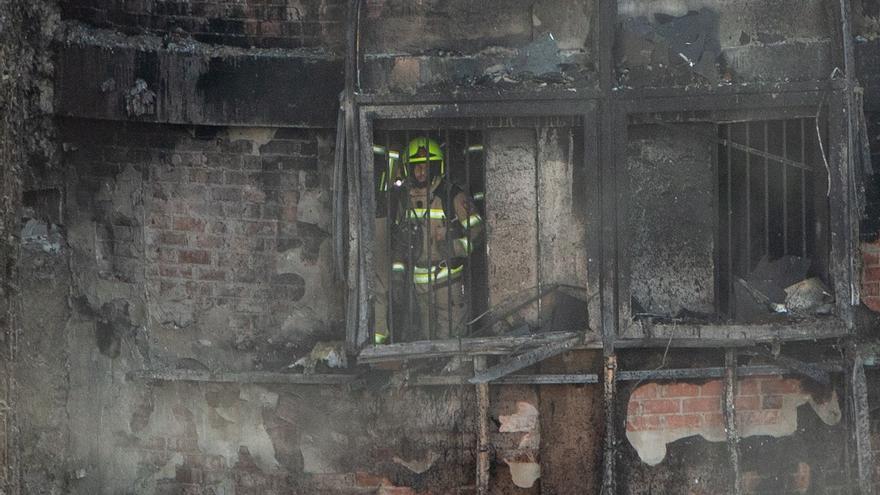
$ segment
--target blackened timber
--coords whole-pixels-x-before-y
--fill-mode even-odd
[[[828,317],[799,321],[759,324],[699,324],[671,323],[655,324],[643,323],[646,329],[645,333],[652,335],[650,339],[619,339],[614,343],[617,348],[666,346],[671,339],[670,346],[676,346],[680,342],[687,346],[700,339],[713,340],[719,343],[727,341],[741,341],[751,343],[761,343],[804,340],[828,339],[847,335],[848,331],[844,322],[840,318]]]
[[[473,384],[486,383],[510,374],[554,356],[572,348],[581,341],[580,336],[576,336],[569,339],[551,343],[542,346],[503,360],[498,364],[476,374],[468,381]]]
[[[834,226],[831,231],[831,255],[829,261],[829,272],[835,295],[837,313],[847,324],[850,329],[852,325],[853,266],[852,261],[855,257],[852,235],[853,229],[849,185],[851,142],[848,136],[849,117],[845,111],[828,111],[829,135],[829,164],[830,194],[828,198],[829,210],[829,225]],[[843,92],[833,92],[830,99],[829,109],[840,109],[846,107],[847,97]]]
[[[617,361],[617,355],[605,355],[604,372],[604,393],[603,400],[605,415],[605,436],[603,450],[603,474],[601,495],[614,495],[616,491],[616,473],[615,468],[617,452],[617,414],[616,403]]]
[[[807,377],[816,382],[825,385],[830,385],[830,376],[826,370],[812,364],[787,356],[781,355],[774,355],[770,352],[764,349],[759,348],[758,353],[759,355],[773,359],[782,366],[787,368],[792,371]]]
[[[695,379],[720,378],[724,376],[726,367],[706,367],[702,368],[662,369],[618,371],[617,376],[619,381],[666,380]],[[790,369],[778,366],[761,365],[753,366],[739,366],[736,371],[737,376],[782,375],[791,373]],[[844,368],[837,363],[820,363],[815,365],[829,372],[840,372]]]
[[[214,373],[202,371],[174,369],[172,370],[137,370],[128,372],[126,378],[131,381],[199,382],[218,383],[263,384],[327,385],[345,385],[350,383],[358,377],[353,374],[306,374],[250,371],[244,372],[222,372]]]
[[[538,385],[595,384],[600,380],[597,374],[510,374],[487,383],[491,385]],[[451,386],[470,385],[469,377],[450,375],[420,375],[409,379],[406,384],[410,386]]]
[[[846,370],[848,390],[850,395],[849,402],[849,409],[851,413],[852,430],[858,473],[859,494],[873,494],[875,484],[873,478],[874,467],[871,440],[870,415],[867,386],[863,358],[853,342],[849,342],[846,354]]]
[[[478,437],[476,482],[478,495],[485,495],[489,493],[490,457],[489,440],[489,389],[487,383],[476,384]],[[476,356],[473,361],[473,365],[475,372],[480,372],[486,368],[486,356]]]
[[[414,359],[449,357],[461,354],[474,354],[505,355],[531,348],[538,347],[551,343],[567,341],[579,335],[574,332],[550,332],[518,337],[491,337],[417,341],[413,342],[392,344],[363,348],[358,357],[358,362],[363,364]]]
[[[735,403],[737,381],[736,364],[736,351],[728,348],[725,353],[723,414],[729,457],[732,473],[732,493],[738,495],[742,494],[742,488],[740,468],[739,436],[736,422]]]

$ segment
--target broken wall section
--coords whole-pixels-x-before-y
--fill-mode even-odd
[[[153,365],[178,367],[186,362],[212,370],[276,368],[291,363],[293,356],[318,340],[333,339],[341,320],[340,290],[332,280],[329,243],[329,184],[332,141],[326,133],[304,130],[261,128],[195,128],[130,125],[123,128],[100,122],[65,121],[64,132],[69,168],[66,224],[75,274],[74,298],[83,314],[91,313],[105,321],[98,344],[106,355],[114,358],[123,342],[133,336]]]
[[[731,2],[712,0],[672,0],[661,2],[627,0],[618,3],[618,14],[621,25],[617,42],[618,80],[620,86],[642,87],[727,84],[759,81],[778,82],[824,80],[829,78],[833,65],[832,40],[836,31],[837,3],[824,0],[767,2],[744,0]]]
[[[842,419],[842,405],[836,387],[821,387],[806,380],[776,376],[739,378],[735,402],[737,427],[740,434],[741,479],[744,493],[757,494],[833,493],[846,488],[848,482],[845,464],[845,423]],[[626,411],[626,439],[622,454],[625,460],[619,473],[623,493],[641,493],[646,490],[668,493],[728,493],[732,483],[722,409],[723,383],[720,379],[690,382],[661,382],[635,383],[628,396]]]
[[[501,9],[496,3],[434,0],[415,3],[399,0],[366,2],[363,14],[363,84],[367,90],[377,92],[414,92],[418,90],[444,90],[467,86],[469,90],[484,88],[512,89],[524,84],[532,88],[560,85],[593,86],[596,46],[593,23],[596,10],[595,1],[519,0],[505,3]]]
[[[275,2],[230,2],[218,0],[199,2],[184,0],[151,0],[135,2],[60,0],[61,14],[65,20],[78,20],[97,27],[113,29],[132,35],[150,33],[178,40],[189,37],[201,42],[228,46],[289,49],[314,48],[342,51],[345,31],[344,25],[346,2],[339,0],[294,0]]]

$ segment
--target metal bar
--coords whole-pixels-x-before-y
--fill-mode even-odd
[[[737,428],[737,424],[735,410],[735,402],[737,381],[736,368],[736,351],[729,349],[725,351],[725,365],[724,386],[723,415],[727,440],[729,460],[733,474],[732,485],[732,494],[739,495],[742,493],[742,488],[740,468],[739,436]]]
[[[429,271],[428,281],[427,314],[428,339],[433,339],[437,338],[436,331],[436,306],[434,281],[433,272],[433,256],[432,249],[433,245],[432,220],[430,215],[426,215],[424,221],[426,227],[421,240],[424,244],[423,249],[426,249],[427,257],[425,261],[426,266]],[[433,182],[434,178],[431,173],[432,169],[430,161],[426,161],[427,171],[426,201],[425,206],[427,212],[433,207]],[[428,131],[423,134],[427,138],[431,136]]]
[[[775,355],[764,349],[758,347],[755,353],[764,357],[770,358],[789,370],[804,376],[818,383],[825,385],[831,385],[831,380],[828,371],[814,364],[805,362],[788,356],[779,355]]]
[[[781,164],[790,166],[795,168],[807,170],[812,170],[812,168],[805,164],[794,160],[755,148],[738,143],[732,140],[729,133],[726,139],[710,135],[705,133],[688,131],[691,135],[695,134],[712,141],[717,142],[730,148],[768,158]],[[650,123],[684,132],[678,129],[676,125],[656,120]],[[733,124],[727,124],[728,128]]]
[[[463,281],[465,290],[464,296],[465,300],[465,322],[470,321],[472,312],[471,305],[471,289],[473,286],[473,263],[469,255],[467,262]],[[473,199],[473,193],[471,185],[470,151],[470,141],[471,131],[465,131],[464,152],[465,174],[465,190],[469,197]],[[469,219],[465,230],[466,240],[469,247],[471,243]],[[460,329],[458,337],[460,338],[462,333],[469,334],[469,329],[466,323],[464,328]],[[478,253],[474,249],[470,254],[475,255]]]
[[[769,183],[769,165],[768,158],[765,154],[763,158],[764,168],[764,223],[765,239],[763,255],[769,255],[770,249],[770,236],[769,219],[770,215],[769,204],[769,196],[770,192]],[[769,126],[767,121],[763,121],[764,143],[764,151],[767,152],[769,148]]]
[[[746,152],[745,157],[746,160],[745,165],[746,177],[745,181],[746,197],[746,259],[747,261],[745,274],[751,272],[752,262],[751,220],[751,153]],[[746,147],[751,148],[751,122],[745,122],[746,143]]]
[[[729,300],[735,303],[733,281],[735,277],[733,263],[733,225],[732,184],[733,180],[732,171],[732,150],[730,146],[726,144],[726,164],[727,180],[726,189],[727,209],[726,213],[727,223],[727,281],[728,283],[727,292]],[[731,143],[732,124],[727,124],[726,129],[727,143]],[[729,304],[729,307],[734,305]]]
[[[543,261],[541,251],[542,244],[541,239],[540,207],[541,195],[540,186],[539,163],[542,149],[541,144],[541,128],[534,128],[535,135],[534,164],[534,181],[535,203],[535,210],[534,214],[536,229],[536,255],[535,264],[537,284],[536,289],[537,301],[536,299],[537,311],[537,318],[538,328],[542,328],[542,299],[541,295],[542,283],[542,273],[541,266]]]
[[[803,257],[807,257],[807,220],[806,197],[806,171],[801,169],[801,232],[802,236],[801,255]],[[807,164],[806,149],[806,138],[805,123],[806,119],[800,119],[801,129],[801,161]]]
[[[783,206],[783,255],[789,255],[788,244],[788,178],[787,169],[783,164],[782,171],[782,180],[783,184],[782,189],[783,198],[782,202]],[[787,161],[788,157],[787,128],[788,121],[784,120],[782,122],[782,134],[783,156]]]
[[[415,333],[414,330],[413,320],[416,315],[415,306],[416,301],[415,294],[415,288],[413,282],[414,265],[415,261],[413,251],[413,242],[411,225],[408,225],[409,233],[408,237],[409,243],[407,247],[407,265],[405,273],[405,282],[407,290],[407,330],[411,335]],[[412,209],[410,189],[412,186],[412,177],[407,177],[407,186],[404,190],[405,197],[403,198],[404,206],[403,218],[408,218],[409,213],[408,210]],[[404,151],[405,161],[404,166],[409,168],[408,159],[408,148],[411,138],[410,132],[406,130],[405,134]],[[420,328],[419,335],[421,334],[422,319],[419,314],[418,323]],[[409,174],[413,172],[408,170]]]
[[[386,324],[388,335],[388,343],[395,343],[394,320],[394,313],[392,297],[394,280],[393,271],[393,263],[397,260],[392,259],[393,254],[392,237],[393,226],[392,211],[392,185],[396,171],[391,165],[391,149],[390,132],[385,130],[384,139],[386,150],[386,177],[385,181],[386,235],[385,243],[387,267],[385,267],[387,279],[386,294]],[[397,166],[401,165],[399,151]]]
[[[446,220],[445,234],[446,246],[446,263],[450,270],[452,269],[450,260],[453,256],[453,249],[450,226],[454,221],[454,207],[451,196],[452,186],[450,175],[452,166],[451,159],[454,154],[452,151],[452,143],[449,136],[449,131],[447,127],[444,136],[447,149],[443,156],[446,161],[444,168],[444,180],[446,183],[446,206],[452,210]],[[452,303],[452,291],[453,281],[450,277],[446,284],[447,296],[447,338],[453,338],[452,328],[453,326]],[[460,329],[457,329],[457,333],[460,333]]]
[[[489,443],[489,387],[487,383],[476,384],[478,437],[477,456],[476,488],[479,495],[487,495],[489,491],[490,448]],[[473,366],[476,373],[480,372],[486,368],[486,356],[475,356]]]
[[[572,348],[581,341],[581,337],[578,335],[567,340],[550,343],[538,348],[530,350],[516,356],[503,360],[496,365],[479,373],[469,380],[469,383],[474,384],[485,383],[510,374],[554,356]]]

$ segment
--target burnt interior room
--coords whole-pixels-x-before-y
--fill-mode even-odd
[[[417,0],[6,0],[0,11],[0,494],[246,495],[250,494],[529,495],[666,493],[764,495],[878,493],[880,439],[880,8],[875,0]]]

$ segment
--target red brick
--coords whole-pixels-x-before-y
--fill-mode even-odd
[[[880,253],[872,252],[864,252],[863,250],[862,257],[863,266],[866,267],[880,266]]]
[[[672,415],[664,416],[666,427],[670,429],[699,428],[702,423],[702,416],[698,414],[683,414],[681,415]]]
[[[175,232],[165,231],[160,233],[159,238],[159,243],[164,245],[168,245],[185,246],[188,242],[186,233],[180,232]]]
[[[166,442],[165,438],[161,437],[150,437],[142,440],[141,444],[144,449],[153,450],[164,450],[166,446]]]
[[[760,409],[760,402],[759,397],[755,396],[748,396],[746,397],[739,397],[735,398],[735,406],[737,410],[742,410],[746,411],[751,410],[756,410]]]
[[[783,396],[763,396],[762,399],[762,409],[781,409],[783,405]]]
[[[208,270],[200,270],[198,275],[199,280],[224,281],[226,278],[227,272],[223,270],[218,270],[210,269]]]
[[[742,488],[745,493],[754,493],[757,489],[762,480],[759,474],[755,471],[746,471],[741,474]]]
[[[737,384],[737,389],[736,391],[738,396],[758,395],[759,389],[759,384],[760,380],[756,378],[750,378],[741,380]]]
[[[703,424],[707,426],[720,426],[724,424],[724,416],[720,413],[715,414],[703,414]]]
[[[861,295],[864,297],[875,297],[880,296],[880,282],[864,282],[861,286]]]
[[[809,465],[803,462],[799,462],[797,471],[792,476],[791,488],[798,493],[805,493],[810,489],[811,483],[811,469]]]
[[[355,479],[357,486],[364,487],[368,487],[391,486],[392,484],[388,478],[361,471],[357,471],[355,474]]]
[[[176,217],[174,220],[174,229],[177,230],[195,232],[203,232],[205,228],[205,221],[203,220],[190,217]]]
[[[687,398],[682,400],[682,412],[686,413],[699,412],[712,412],[719,411],[721,407],[720,404],[720,398],[712,397],[701,397],[697,398]]]
[[[627,431],[636,431],[657,430],[661,429],[660,416],[655,415],[649,416],[632,416],[627,419]]]
[[[662,397],[698,397],[700,394],[700,386],[688,383],[672,383],[663,385],[660,390]]]
[[[654,399],[652,400],[648,400],[642,401],[643,414],[667,414],[680,412],[680,401],[671,399]]]
[[[721,397],[723,390],[723,382],[720,380],[713,380],[703,384],[701,387],[701,391],[700,395],[708,397]]]
[[[863,268],[863,280],[872,282],[876,282],[880,281],[880,266],[874,266],[870,267]]]
[[[215,236],[199,235],[196,240],[196,246],[200,248],[207,249],[218,249],[223,247],[224,239],[223,237]]]
[[[880,312],[880,296],[870,296],[868,297],[863,297],[862,302],[871,310],[875,312]]]
[[[649,383],[644,385],[640,386],[631,393],[630,397],[631,399],[654,398],[658,397],[658,385],[655,383]]]
[[[756,426],[759,425],[768,425],[777,423],[779,420],[779,411],[775,410],[761,410],[751,411],[745,410],[736,412],[736,417],[739,425],[745,426],[750,425]]]
[[[178,254],[178,260],[180,263],[197,264],[210,264],[211,260],[210,252],[202,250],[181,250]]]
[[[775,394],[788,394],[800,392],[800,381],[796,379],[779,377],[777,378],[764,379],[761,384],[761,392],[766,395]]]

